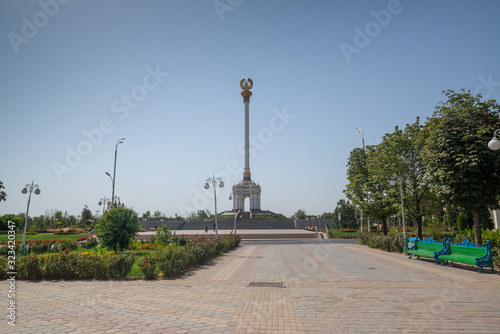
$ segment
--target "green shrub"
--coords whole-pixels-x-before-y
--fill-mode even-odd
[[[184,250],[177,247],[170,246],[159,256],[158,261],[158,269],[161,274],[166,278],[178,277],[187,270],[190,266],[194,264],[194,255],[189,252]],[[192,259],[189,258],[192,257]]]
[[[109,278],[126,277],[131,270],[135,260],[135,254],[120,253],[115,256],[109,258],[108,262]]]
[[[395,235],[389,234],[387,237],[382,234],[362,232],[359,238],[361,244],[367,245],[371,248],[381,249],[385,251],[392,252],[398,252],[402,253],[404,250],[404,240],[402,235]]]
[[[155,241],[155,243],[161,246],[165,246],[169,245],[171,239],[172,233],[172,232],[168,227],[167,225],[163,225],[161,228],[156,231],[156,235],[157,237]]]
[[[144,257],[143,261],[139,264],[139,266],[143,275],[146,280],[156,279],[158,277],[157,264],[158,257],[158,253],[154,255],[156,256],[148,256]]]
[[[8,266],[7,257],[2,255],[0,255],[0,279],[8,278],[7,277],[7,272],[9,272],[12,270],[8,270]]]
[[[114,208],[106,212],[106,213],[101,219],[97,227],[96,233],[102,242],[103,246],[108,247],[114,250],[119,250],[117,249],[126,250],[133,236],[139,231],[140,226],[137,215],[132,209],[121,207],[117,208]]]
[[[42,264],[39,257],[33,254],[27,254],[27,255],[16,257],[16,264],[17,278],[21,279],[32,280],[39,280],[43,278],[42,271]]]

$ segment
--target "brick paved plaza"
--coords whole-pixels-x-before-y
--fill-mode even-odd
[[[361,245],[310,241],[285,244],[261,245],[254,244],[244,245],[220,258],[213,263],[177,280],[69,281],[17,282],[17,319],[15,328],[8,326],[5,317],[0,328],[1,333],[434,333],[498,333],[500,326],[500,276],[496,274],[476,274],[476,270],[438,266],[429,261],[409,259],[402,255],[373,250]]]

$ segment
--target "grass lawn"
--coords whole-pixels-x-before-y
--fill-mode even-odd
[[[355,239],[359,238],[359,234],[360,234],[359,230],[355,232],[341,232],[340,229],[330,229],[330,231],[334,237],[334,238],[338,238],[341,236]]]
[[[128,277],[143,277],[143,275],[140,269],[139,265],[144,259],[144,258],[143,254],[148,255],[153,255],[160,251],[154,250],[144,250],[142,251],[126,251],[126,253],[131,254],[136,254],[136,257],[133,265],[131,270],[127,276]]]
[[[77,234],[63,235],[55,235],[52,233],[39,233],[41,234],[33,235],[26,235],[26,240],[75,240],[81,237],[88,235],[88,233]],[[0,235],[0,242],[7,242],[8,240],[8,235]],[[23,235],[22,231],[21,233],[16,233],[16,240],[22,241]]]

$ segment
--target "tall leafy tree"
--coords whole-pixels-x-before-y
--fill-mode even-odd
[[[365,150],[360,148],[356,148],[351,151],[348,159],[347,168],[347,180],[350,182],[346,185],[346,189],[343,191],[345,193],[347,198],[354,204],[362,207],[367,198],[366,190],[366,186],[369,175],[368,169],[366,165],[367,155]]]
[[[349,228],[353,228],[357,227],[356,211],[354,206],[350,203],[344,199],[340,199],[337,203],[337,205],[334,211],[333,219],[336,221],[336,224],[341,223],[342,227]],[[339,222],[338,217],[340,212],[341,218],[341,222]]]
[[[384,159],[385,151],[380,145],[375,146],[367,146],[367,160],[366,164],[369,175],[365,187],[367,196],[367,200],[363,207],[364,207],[364,212],[369,216],[379,220],[382,224],[383,233],[387,236],[387,218],[396,213],[396,209],[393,204],[395,200],[390,196],[391,188],[390,183],[391,174],[386,160]]]
[[[424,158],[433,184],[436,190],[444,200],[472,213],[474,217],[475,240],[476,244],[482,244],[480,218],[480,211],[489,208],[497,208],[500,191],[500,153],[492,151],[486,146],[494,131],[500,127],[499,115],[500,107],[495,100],[481,101],[481,95],[474,96],[469,92],[462,89],[459,93],[449,90],[444,92],[448,100],[439,103],[433,115],[428,121],[425,126],[428,136],[424,151]]]
[[[196,216],[199,219],[204,219],[209,217],[209,216],[205,210],[198,210]]]
[[[394,132],[384,136],[383,140],[379,146],[379,158],[383,160],[389,177],[396,180],[397,184],[392,194],[398,207],[400,204],[400,186],[402,186],[405,209],[405,215],[415,222],[417,226],[418,237],[422,239],[422,216],[426,213],[424,208],[431,208],[428,202],[437,200],[430,191],[430,187],[427,176],[427,168],[423,159],[422,154],[425,144],[425,133],[418,117],[415,123],[406,125],[404,129],[400,129],[396,127]]]
[[[298,210],[297,210],[295,214],[291,217],[293,218],[298,219],[305,219],[307,216],[305,210],[300,209]]]
[[[5,189],[4,185],[3,187],[3,183],[4,182],[0,181],[0,202],[2,201],[6,201],[7,195],[2,189]]]
[[[85,205],[81,213],[80,225],[83,227],[86,227],[90,225],[94,222],[94,218],[93,218],[91,210],[89,209],[87,205]],[[67,212],[65,212],[65,216],[67,216]]]
[[[361,210],[362,216],[366,216],[364,211],[367,198],[366,185],[369,175],[368,169],[366,165],[366,157],[367,157],[365,149],[359,148],[355,148],[350,153],[347,165],[347,179],[349,182],[343,192],[353,205]]]

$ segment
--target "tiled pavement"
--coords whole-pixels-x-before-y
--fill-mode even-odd
[[[431,333],[500,333],[500,275],[477,274],[473,269],[435,266],[431,261],[408,259],[402,255],[373,250],[360,245],[327,243],[291,244],[243,246],[183,278],[175,280],[69,281],[17,282],[17,319],[15,327],[8,326],[6,317],[0,325],[0,333]],[[283,282],[285,287],[265,287],[266,283]],[[261,286],[249,286],[253,282],[261,282]],[[7,302],[1,308],[6,310]]]

